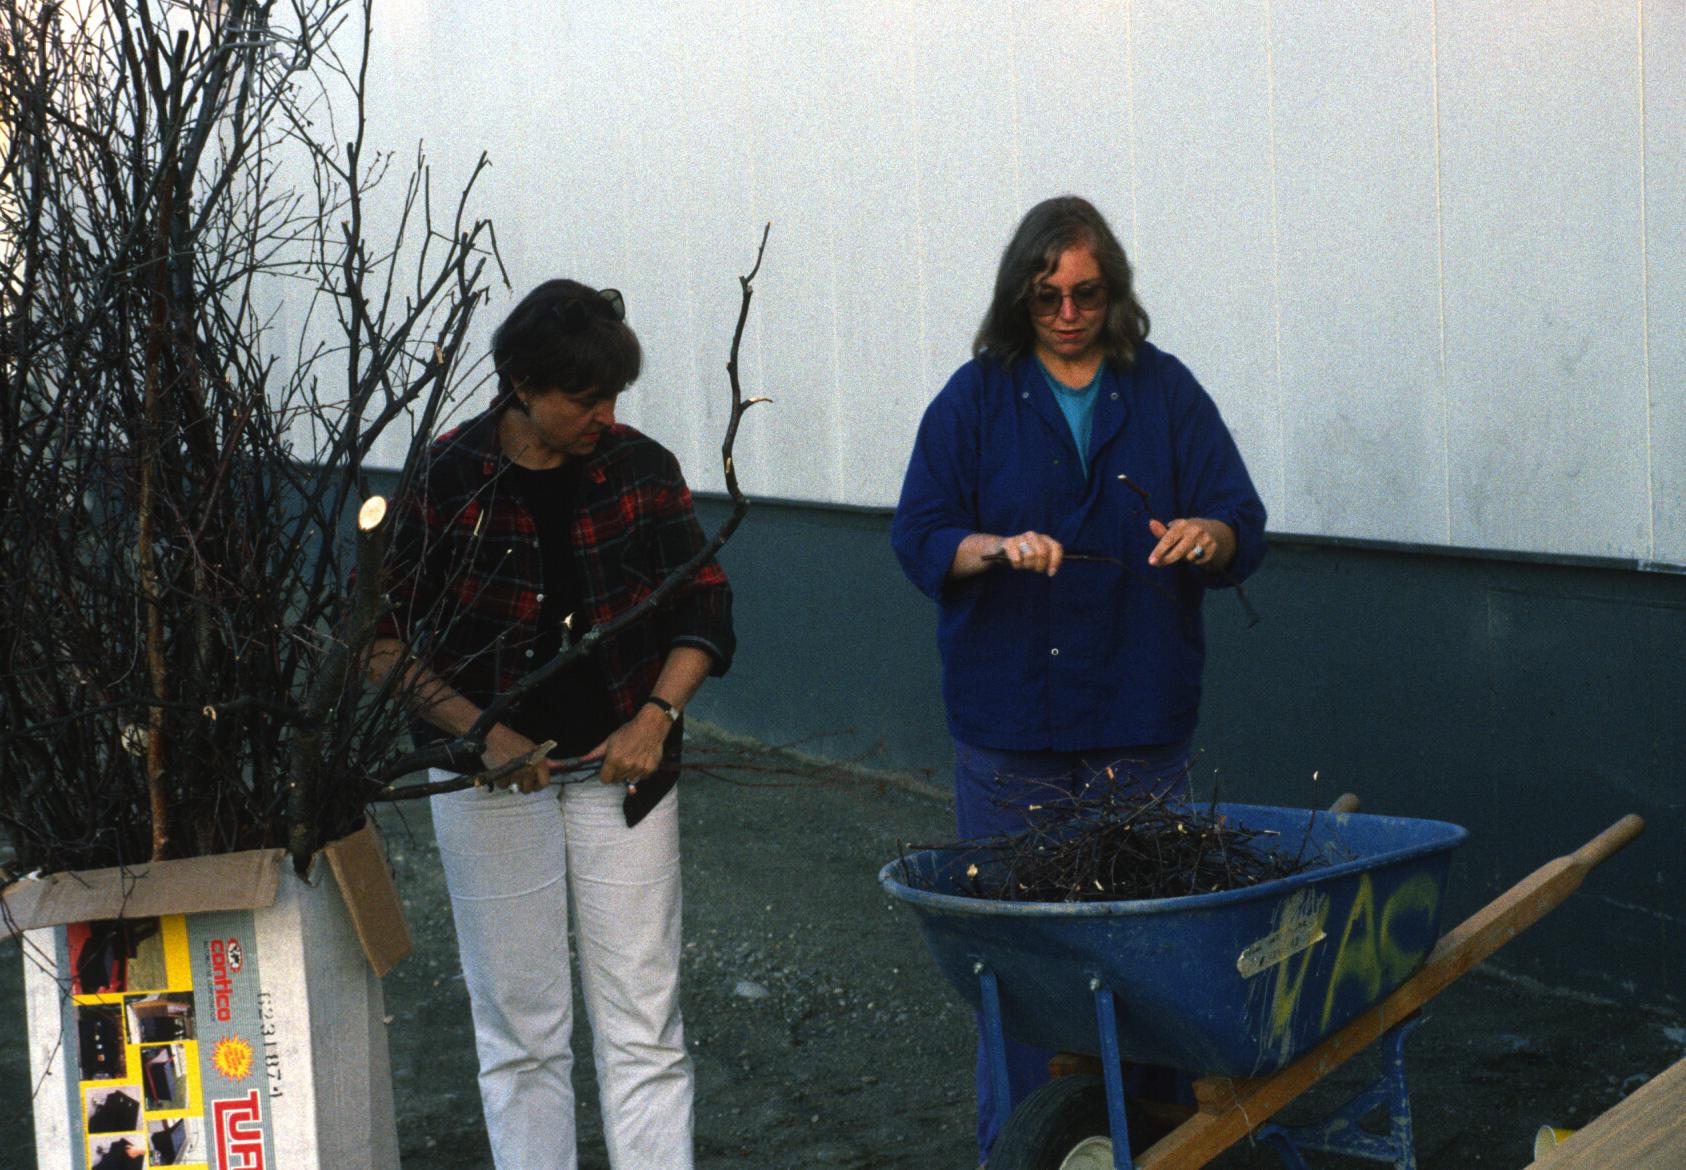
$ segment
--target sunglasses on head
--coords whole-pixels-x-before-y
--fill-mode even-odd
[[[551,311],[565,332],[577,332],[585,328],[589,320],[593,316],[616,322],[625,321],[625,304],[623,295],[618,289],[606,288],[591,294],[574,298],[551,306]]]
[[[1027,297],[1027,304],[1032,315],[1038,317],[1049,317],[1057,315],[1061,310],[1063,303],[1068,295],[1077,311],[1088,312],[1099,309],[1107,303],[1108,289],[1104,282],[1096,281],[1078,285],[1069,294],[1047,285],[1039,285],[1031,289]]]

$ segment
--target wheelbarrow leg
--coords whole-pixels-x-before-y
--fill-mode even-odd
[[[1097,978],[1092,978],[1090,984],[1094,999],[1113,1156],[1114,1170],[1134,1170],[1126,1113],[1121,1053],[1119,1049],[1116,1007],[1112,992]]]
[[[1112,993],[1099,978],[1092,978],[1089,985],[1093,995],[1101,1050],[1100,1054],[1111,1138],[1114,1170],[1136,1170],[1131,1156],[1115,1003]],[[993,971],[983,961],[975,961],[973,971],[979,980],[984,1043],[993,1081],[989,1106],[1001,1126],[1005,1126],[1013,1110],[1009,1096],[1006,1053],[998,981]]]
[[[990,1071],[990,1095],[989,1108],[994,1118],[997,1132],[1005,1125],[1012,1111],[1007,1059],[997,977],[984,962],[976,961],[972,969],[979,979],[983,1022],[983,1039]]]
[[[1299,1150],[1315,1150],[1390,1164],[1394,1170],[1416,1170],[1413,1124],[1404,1061],[1404,1040],[1423,1020],[1415,1014],[1389,1030],[1382,1039],[1383,1075],[1317,1123],[1292,1127],[1267,1122],[1256,1131],[1256,1137],[1272,1146],[1288,1170],[1309,1170]],[[1361,1127],[1362,1119],[1380,1107],[1387,1111],[1388,1133],[1375,1134]]]

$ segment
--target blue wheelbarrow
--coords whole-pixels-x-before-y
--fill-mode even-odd
[[[958,848],[924,850],[885,865],[878,878],[888,893],[911,908],[928,947],[947,979],[978,1011],[995,1085],[1006,1085],[1004,1037],[1083,1056],[1057,1063],[1098,1065],[1098,1075],[1058,1076],[1019,1104],[1005,1124],[989,1157],[991,1170],[1194,1170],[1253,1132],[1295,1170],[1304,1170],[1303,1150],[1339,1152],[1415,1170],[1402,1044],[1421,1005],[1567,896],[1591,869],[1642,830],[1640,818],[1628,816],[1575,853],[1547,864],[1442,938],[1438,929],[1450,857],[1468,834],[1445,822],[1359,814],[1349,796],[1328,812],[1220,803],[1215,813],[1325,862],[1317,868],[1238,891],[1149,900],[1075,903],[1015,903],[969,897],[969,868],[994,864],[983,852]],[[1194,1107],[1138,1156],[1132,1154],[1124,1082],[1125,1061],[1193,1073]],[[1319,1123],[1290,1130],[1267,1122],[1273,1114],[1365,1046],[1385,1037],[1383,1077]],[[1380,1107],[1390,1119],[1384,1135],[1357,1124]]]

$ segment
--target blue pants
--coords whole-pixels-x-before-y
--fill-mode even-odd
[[[1190,740],[1166,745],[1097,748],[1080,752],[1010,751],[975,747],[955,740],[955,774],[957,822],[960,839],[983,838],[1025,829],[1027,805],[1047,802],[1056,791],[1076,794],[1086,782],[1112,767],[1116,782],[1138,786],[1144,798],[1157,794],[1188,795],[1191,754]],[[1054,1053],[1007,1038],[1005,1042],[1008,1085],[1002,1107],[991,1107],[999,1099],[983,1042],[981,1015],[977,1061],[978,1142],[981,1162],[1015,1106],[1049,1078],[1048,1065]]]

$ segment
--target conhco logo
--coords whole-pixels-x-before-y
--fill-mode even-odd
[[[231,1011],[233,986],[232,977],[239,973],[243,965],[243,950],[238,939],[211,939],[208,949],[215,1019],[220,1022],[228,1022],[231,1018]]]

